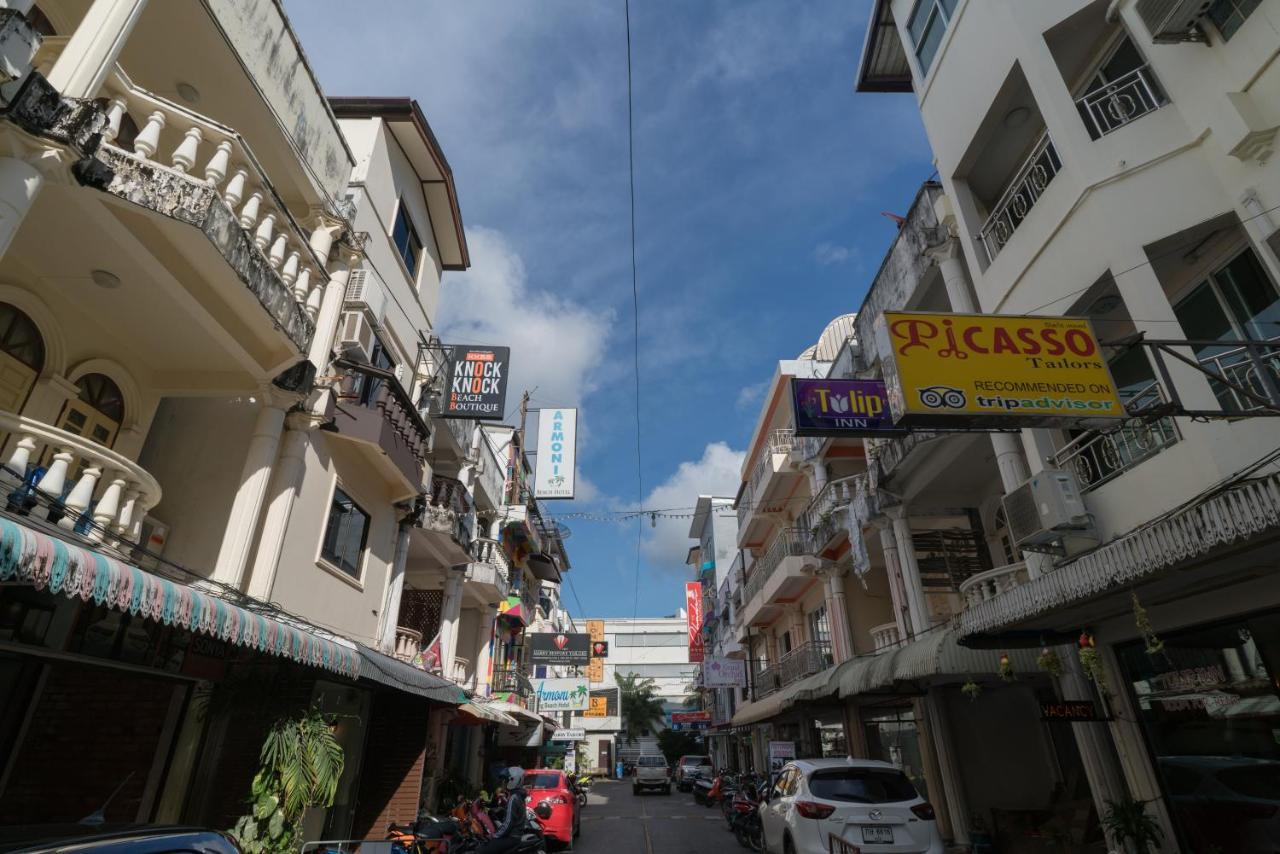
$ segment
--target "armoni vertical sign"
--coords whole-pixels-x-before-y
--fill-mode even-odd
[[[540,410],[534,493],[537,499],[573,499],[575,491],[576,433],[577,409],[566,408]]]

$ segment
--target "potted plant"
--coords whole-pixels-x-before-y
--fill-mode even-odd
[[[1151,854],[1159,849],[1163,839],[1163,830],[1157,820],[1146,811],[1146,802],[1127,797],[1117,801],[1107,800],[1108,811],[1103,818],[1103,826],[1115,844],[1119,846],[1125,846],[1131,843],[1137,854]]]

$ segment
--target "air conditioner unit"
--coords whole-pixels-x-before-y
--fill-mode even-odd
[[[376,322],[381,322],[385,310],[386,294],[384,287],[376,274],[364,268],[351,271],[348,281],[345,298],[348,308],[361,308]]]
[[[1016,546],[1043,545],[1057,541],[1066,533],[1084,531],[1090,528],[1090,519],[1074,475],[1067,471],[1046,469],[1031,478],[1003,498],[1003,505],[1009,530]]]
[[[1136,10],[1156,43],[1206,42],[1200,22],[1213,4],[1213,0],[1138,0]]]
[[[373,324],[364,311],[345,311],[341,319],[338,338],[339,348],[345,357],[370,364],[377,338]]]

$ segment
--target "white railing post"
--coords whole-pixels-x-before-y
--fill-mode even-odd
[[[64,501],[65,515],[59,520],[58,525],[63,528],[69,530],[74,529],[81,516],[88,507],[90,503],[102,470],[96,466],[90,464],[82,473],[80,478]]]
[[[120,509],[120,503],[126,482],[122,473],[113,471],[107,474],[108,484],[94,509],[92,516],[94,524],[87,536],[91,542],[102,542],[105,533],[109,531]]]
[[[230,141],[222,140],[217,146],[213,155],[206,165],[204,171],[204,178],[216,187],[225,179],[229,168],[232,145]]]
[[[233,211],[243,198],[248,174],[244,168],[238,168],[232,176],[223,194],[224,201]],[[242,213],[240,220],[242,227],[249,227],[244,225],[244,214]],[[256,209],[252,214],[256,220]]]
[[[156,110],[151,113],[145,126],[139,133],[134,141],[134,154],[144,160],[148,160],[154,154],[158,147],[161,130],[165,127],[166,118],[163,112]]]
[[[197,127],[192,127],[185,132],[183,139],[171,157],[172,166],[176,171],[186,174],[194,165],[198,155],[199,145],[203,137],[202,131]]]

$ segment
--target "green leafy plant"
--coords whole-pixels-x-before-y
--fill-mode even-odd
[[[614,676],[620,689],[620,709],[622,720],[622,733],[627,744],[634,744],[636,740],[647,732],[658,729],[665,719],[665,708],[657,693],[656,683],[652,678],[640,679],[635,674],[619,675]]]
[[[968,680],[962,685],[960,690],[963,695],[971,702],[975,701],[982,692],[981,686],[972,680]]]
[[[668,729],[658,732],[657,741],[659,749],[672,767],[681,756],[704,753],[704,749],[696,737],[690,732],[676,731]]]
[[[1057,652],[1053,649],[1049,647],[1044,647],[1037,658],[1037,665],[1043,670],[1055,678],[1059,678],[1063,675],[1064,671],[1063,663]]]
[[[1126,797],[1118,801],[1108,800],[1106,813],[1103,818],[1103,825],[1115,844],[1121,846],[1131,842],[1138,854],[1147,854],[1159,848],[1163,839],[1163,830],[1157,820],[1146,811],[1146,802]]]
[[[299,717],[277,721],[266,736],[260,754],[260,767],[253,780],[249,800],[250,810],[237,821],[231,832],[246,854],[283,854],[298,848],[301,819],[308,808],[329,808],[333,803],[344,766],[344,754],[334,735],[329,721],[315,708]]]
[[[1153,656],[1164,652],[1164,643],[1155,632],[1146,610],[1142,605],[1136,593],[1134,591],[1131,595],[1136,626],[1142,634],[1147,654]]]
[[[1078,654],[1081,666],[1086,676],[1094,682],[1100,692],[1105,695],[1107,690],[1105,671],[1092,634],[1086,632],[1081,634],[1078,644]]]
[[[999,660],[997,673],[1002,680],[1006,682],[1014,682],[1016,678],[1008,653],[1001,652]]]

